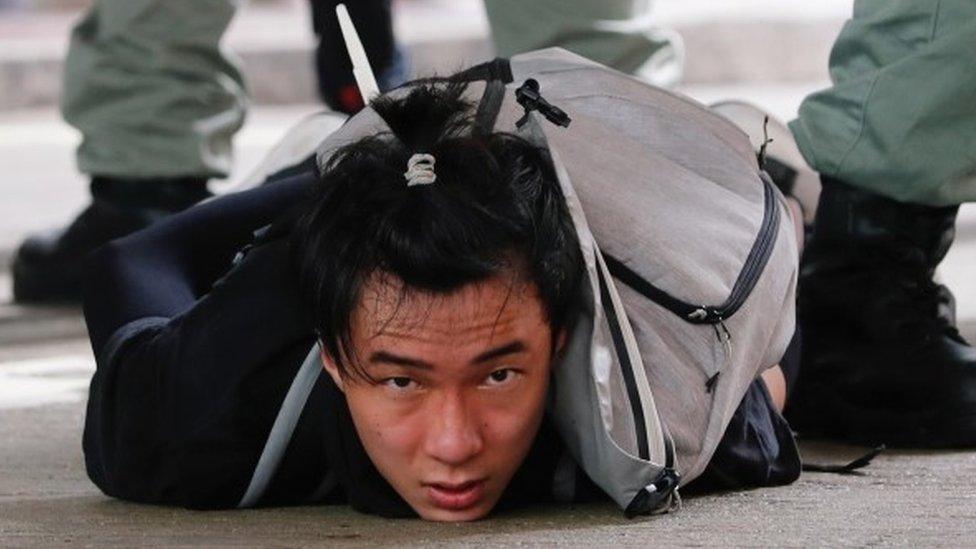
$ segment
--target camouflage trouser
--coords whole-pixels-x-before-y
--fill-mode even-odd
[[[220,48],[220,39],[235,13],[239,0],[95,0],[88,14],[74,29],[65,69],[62,106],[64,118],[81,132],[83,140],[78,150],[79,169],[88,174],[119,177],[226,176],[231,164],[231,138],[243,123],[247,101],[244,79],[233,58]],[[624,71],[640,73],[661,84],[675,81],[680,73],[680,41],[670,33],[647,25],[649,0],[487,0],[486,4],[501,56],[557,44]]]
[[[232,58],[220,48],[220,38],[234,15],[237,0],[96,0],[88,13],[74,28],[65,68],[61,108],[65,119],[81,132],[83,139],[77,153],[79,170],[94,175],[128,177],[226,176],[231,163],[231,138],[244,121],[247,99],[243,76]]]
[[[815,169],[850,184],[900,201],[942,206],[976,200],[976,0],[856,0],[852,19],[848,21],[834,45],[830,58],[831,87],[808,96],[790,126],[806,159]]]
[[[829,61],[833,86],[807,97],[791,127],[806,158],[818,171],[898,200],[943,205],[976,200],[976,40],[976,2],[969,0],[856,0],[854,14],[838,38]],[[78,155],[79,168],[86,173],[134,177],[182,176],[223,176],[229,171],[231,153],[230,138],[243,122],[246,100],[242,74],[218,43],[238,4],[233,0],[96,0],[86,18],[75,28],[66,65],[63,99],[64,117],[83,133]],[[680,76],[681,46],[673,34],[649,25],[650,0],[485,0],[493,34],[500,56],[556,44],[616,68],[666,84]]]
[[[242,0],[95,0],[88,14],[74,29],[66,65],[62,108],[65,119],[82,132],[83,140],[78,152],[79,169],[89,174],[130,178],[151,178],[180,176],[217,177],[228,175],[231,163],[231,138],[243,123],[247,102],[244,80],[234,58],[220,47],[221,39]],[[382,86],[398,84],[405,65],[398,57],[390,20],[390,0],[346,0]],[[313,27],[320,40],[316,57],[320,90],[326,102],[335,108],[342,88],[353,79],[334,13],[336,0],[310,0]]]
[[[803,154],[814,168],[848,183],[898,200],[945,206],[976,200],[976,0],[855,0],[853,16],[836,41],[830,59],[831,88],[807,96],[791,126]],[[503,56],[546,46],[561,46],[629,73],[644,69],[660,75],[661,65],[647,60],[667,61],[664,76],[649,79],[662,84],[680,73],[680,43],[671,44],[669,35],[648,25],[649,0],[485,0],[498,52]]]
[[[650,0],[484,0],[497,52],[500,56],[507,57],[520,52],[554,46],[558,46],[622,71],[635,74],[651,82],[662,85],[674,84],[680,77],[683,47],[680,38],[674,32],[656,27],[652,24]]]

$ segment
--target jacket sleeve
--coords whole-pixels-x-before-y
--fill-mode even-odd
[[[219,199],[194,208],[131,237],[114,242],[96,252],[89,263],[85,311],[98,366],[91,384],[83,443],[89,477],[108,495],[142,502],[174,504],[197,508],[234,507],[243,494],[280,404],[313,338],[294,287],[286,239],[271,240],[255,247],[226,272],[235,253],[251,239],[252,231],[270,222],[308,190],[308,181],[291,181]],[[309,459],[308,478],[320,477],[324,464]]]

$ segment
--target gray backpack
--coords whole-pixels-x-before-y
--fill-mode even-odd
[[[694,101],[650,85],[555,47],[496,61],[464,71],[480,125],[521,135],[550,151],[577,230],[587,268],[586,310],[569,341],[564,358],[555,366],[550,411],[572,460],[630,516],[665,512],[679,505],[678,488],[702,474],[749,385],[765,369],[779,362],[793,334],[797,249],[783,198],[760,167],[748,137],[733,124]],[[368,107],[320,141],[337,123],[322,118],[291,133],[252,180],[308,156],[314,146],[321,165],[340,146],[389,128]],[[287,395],[241,506],[256,503],[277,467],[311,387],[321,370],[317,349],[312,349]],[[566,474],[558,492],[571,497],[574,475]]]

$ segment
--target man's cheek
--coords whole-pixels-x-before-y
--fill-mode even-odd
[[[509,400],[504,406],[494,406],[481,412],[482,431],[485,437],[495,442],[493,446],[500,444],[513,450],[522,446],[528,446],[534,436],[542,417],[541,407],[527,396]]]
[[[382,401],[363,402],[361,407],[353,411],[353,416],[357,429],[367,445],[376,446],[381,446],[388,451],[404,451],[412,445],[419,437],[415,411],[404,411],[398,406]]]

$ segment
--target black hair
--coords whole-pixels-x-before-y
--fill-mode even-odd
[[[391,129],[337,149],[322,170],[319,187],[293,233],[293,250],[299,276],[299,288],[320,341],[343,375],[354,373],[367,377],[359,366],[350,363],[350,322],[365,282],[375,273],[394,274],[406,289],[446,293],[512,269],[535,285],[554,335],[571,327],[577,308],[584,264],[573,224],[547,151],[509,132],[480,131],[475,126],[471,103],[463,99],[467,83],[449,80],[417,83],[396,97],[381,96],[370,104]],[[425,152],[435,156],[436,183],[407,187],[404,175],[411,155]]]

